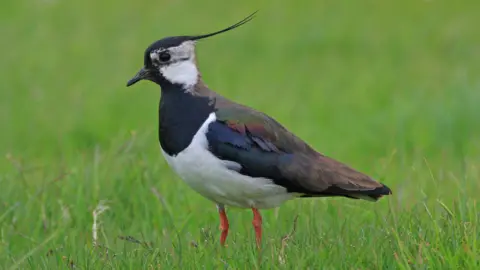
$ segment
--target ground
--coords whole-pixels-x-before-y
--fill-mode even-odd
[[[5,3],[0,11],[1,50],[0,73],[0,155],[0,268],[45,269],[72,267],[79,269],[253,269],[475,269],[480,267],[479,191],[480,161],[480,46],[478,1],[308,1],[287,3],[275,1],[215,1],[96,1],[20,0]],[[231,230],[227,249],[219,246],[219,221],[215,205],[193,192],[172,173],[160,153],[157,138],[157,112],[159,87],[144,81],[132,89],[124,86],[142,65],[144,49],[153,41],[169,35],[196,34],[217,30],[235,22],[257,9],[261,9],[256,20],[236,30],[198,43],[199,64],[205,80],[211,88],[230,98],[270,114],[321,152],[342,161],[388,185],[394,194],[375,203],[344,199],[301,199],[290,201],[278,209],[262,211],[265,231],[262,251],[256,250],[250,210],[227,209]]]

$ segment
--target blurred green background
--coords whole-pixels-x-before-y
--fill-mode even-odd
[[[218,268],[248,269],[252,267],[297,268],[320,264],[326,269],[363,269],[440,267],[480,268],[477,200],[480,157],[480,36],[478,31],[480,3],[476,1],[266,1],[97,1],[21,0],[3,2],[0,11],[1,50],[0,73],[0,170],[0,265],[24,268],[61,268],[73,264],[81,268]],[[142,65],[144,49],[152,42],[165,36],[207,33],[234,23],[258,8],[258,17],[240,29],[200,42],[197,47],[200,69],[207,84],[222,95],[268,113],[320,151],[373,176],[393,188],[394,195],[375,204],[338,199],[293,201],[278,210],[264,211],[268,238],[263,253],[257,255],[253,242],[249,211],[230,211],[232,230],[227,251],[218,248],[218,222],[214,205],[193,192],[172,173],[161,156],[157,139],[157,109],[160,91],[157,86],[145,82],[127,89],[125,83]],[[102,199],[110,208],[103,216],[100,243],[117,256],[106,256],[103,248],[93,247],[91,237],[92,211]],[[299,216],[295,240],[286,247],[280,239],[290,231],[295,214]],[[147,247],[121,240],[123,234],[154,243]],[[165,202],[160,203],[150,188],[158,190]]]

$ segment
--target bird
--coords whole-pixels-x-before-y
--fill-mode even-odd
[[[257,247],[261,248],[262,236],[262,217],[258,209],[274,209],[290,199],[316,197],[342,197],[375,201],[393,192],[387,186],[356,170],[317,151],[270,116],[252,108],[232,101],[210,89],[203,80],[197,64],[196,47],[197,42],[234,29],[254,19],[256,11],[240,21],[224,29],[206,34],[165,37],[152,43],[145,51],[143,57],[143,67],[127,83],[127,88],[142,80],[150,81],[160,86],[161,91],[158,114],[158,137],[161,150],[169,166],[188,186],[201,195],[216,204],[220,220],[220,244],[225,247],[229,229],[229,223],[226,212],[226,207],[251,209],[253,213],[252,223],[255,233],[255,240]]]

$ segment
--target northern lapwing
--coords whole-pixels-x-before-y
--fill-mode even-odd
[[[391,190],[386,186],[344,164],[319,153],[272,118],[265,114],[246,106],[231,101],[209,89],[203,81],[196,62],[195,47],[197,41],[229,31],[248,22],[254,17],[255,12],[239,22],[222,30],[204,35],[166,37],[151,44],[144,53],[144,65],[136,75],[127,82],[128,87],[141,80],[148,80],[160,85],[161,95],[159,107],[159,139],[162,152],[171,168],[193,189],[216,204],[219,212],[221,233],[220,242],[224,246],[228,233],[229,225],[224,206],[252,208],[257,247],[260,247],[262,235],[262,218],[258,210],[277,207],[284,202],[294,198],[339,196],[355,199],[377,200],[383,196],[391,194]]]

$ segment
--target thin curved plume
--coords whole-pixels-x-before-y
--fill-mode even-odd
[[[228,27],[219,31],[207,34],[197,36],[193,36],[189,39],[192,40],[198,40],[206,38],[222,33],[232,30],[252,20],[255,16],[258,11],[255,11],[255,12],[251,14],[245,18],[235,24]]]

